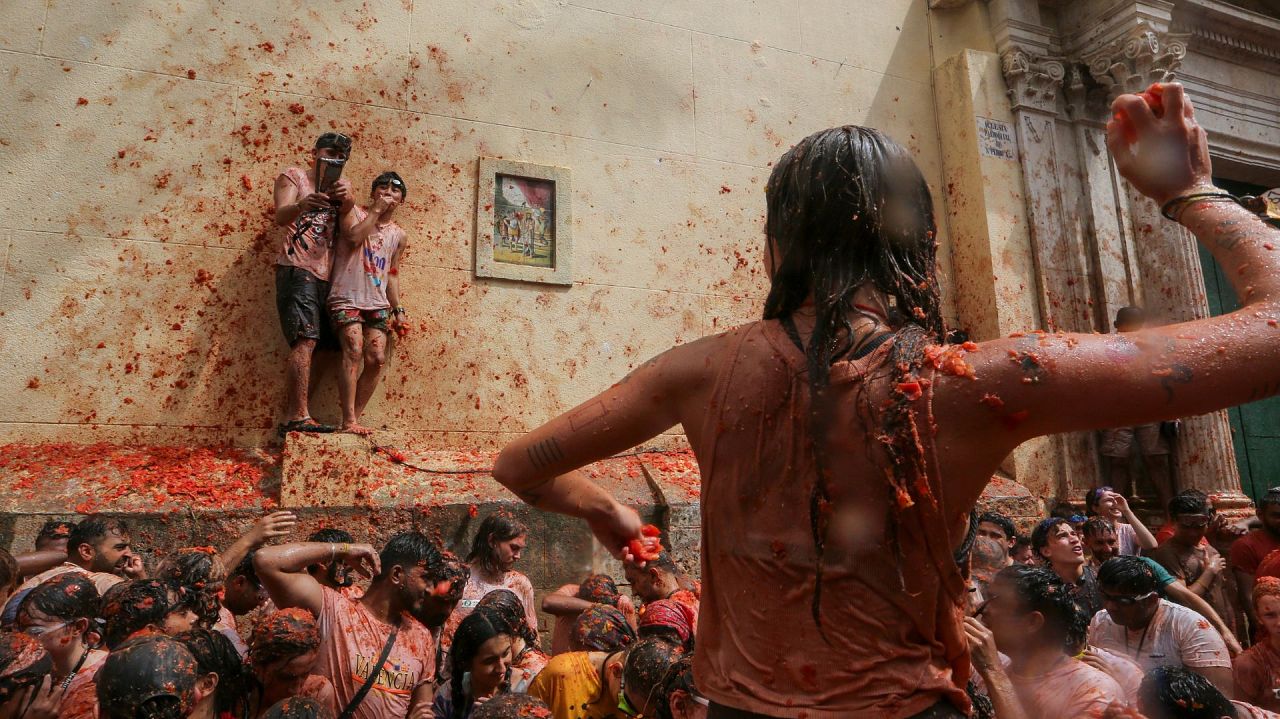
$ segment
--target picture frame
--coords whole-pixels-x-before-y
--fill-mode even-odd
[[[566,286],[573,284],[572,264],[571,209],[572,177],[568,168],[483,157],[479,159],[475,251],[475,276]]]

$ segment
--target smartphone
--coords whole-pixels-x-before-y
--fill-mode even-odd
[[[320,165],[318,169],[318,180],[316,183],[316,191],[326,193],[330,191],[340,178],[345,163],[345,159],[337,158],[327,158],[323,157],[319,159]]]

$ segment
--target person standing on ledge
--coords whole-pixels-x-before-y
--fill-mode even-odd
[[[960,616],[966,588],[956,563],[978,495],[1011,449],[1036,436],[1141,424],[1215,410],[1280,392],[1280,252],[1280,233],[1214,188],[1206,138],[1179,84],[1165,84],[1160,118],[1138,95],[1121,95],[1113,109],[1133,123],[1134,146],[1119,119],[1108,125],[1108,141],[1119,171],[1138,190],[1167,207],[1231,273],[1244,308],[1232,314],[1119,335],[1030,333],[979,343],[939,345],[944,329],[935,265],[936,231],[929,188],[907,151],[876,130],[848,125],[804,138],[777,162],[767,184],[764,262],[772,284],[762,320],[674,348],[644,364],[611,388],[506,446],[496,461],[494,477],[537,508],[583,518],[603,545],[626,560],[625,544],[642,536],[640,516],[578,470],[681,424],[698,460],[702,483],[702,595],[695,674],[713,717],[959,717],[968,710],[969,656]]]
[[[388,335],[407,316],[399,298],[399,263],[407,244],[406,232],[392,220],[395,210],[405,199],[408,188],[396,172],[388,171],[379,175],[372,183],[369,209],[353,206],[342,218],[342,230],[335,254],[332,285],[327,302],[331,320],[339,335],[342,351],[339,392],[342,409],[342,433],[368,434],[372,431],[360,424],[361,416],[376,387],[385,364]]]
[[[276,261],[276,303],[282,331],[289,346],[286,379],[287,403],[284,422],[277,431],[282,437],[290,431],[332,432],[334,427],[316,422],[310,415],[309,400],[312,354],[323,338],[332,344],[332,336],[325,327],[325,306],[329,290],[334,236],[339,217],[354,206],[350,183],[342,178],[327,192],[318,192],[315,185],[325,159],[346,161],[351,151],[351,139],[342,133],[326,132],[318,138],[311,153],[312,161],[309,171],[290,166],[277,177],[274,186],[275,224],[286,228],[284,241]]]

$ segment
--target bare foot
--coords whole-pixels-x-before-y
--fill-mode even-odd
[[[349,422],[351,423],[346,423],[341,427],[340,432],[364,436],[372,434],[373,430],[370,428],[365,427],[356,422]]]

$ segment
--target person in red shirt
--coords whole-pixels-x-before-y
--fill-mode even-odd
[[[1252,530],[1231,545],[1229,562],[1237,582],[1237,597],[1252,597],[1253,585],[1260,565],[1267,555],[1280,548],[1280,486],[1269,490],[1257,501],[1256,514],[1262,525],[1259,529]],[[1246,612],[1250,613],[1249,619],[1252,626],[1257,626],[1256,617],[1252,616],[1252,606],[1246,606]]]
[[[1235,658],[1233,664],[1233,676],[1237,692],[1241,699],[1271,711],[1280,711],[1280,577],[1259,577],[1254,586],[1253,600],[1253,613],[1257,618],[1264,637],[1241,655]]]
[[[1138,95],[1121,94],[1112,106],[1135,127],[1136,145],[1114,120],[1107,138],[1118,171],[1135,190],[1168,207],[1223,265],[1241,269],[1229,277],[1243,297],[1242,309],[1227,315],[1113,335],[1033,333],[975,343],[947,344],[936,269],[937,231],[928,185],[907,150],[874,129],[844,125],[799,140],[773,167],[765,192],[764,268],[771,284],[761,320],[670,349],[594,397],[509,444],[498,457],[492,476],[532,506],[585,519],[603,547],[623,558],[630,540],[643,538],[640,516],[579,470],[681,425],[697,458],[702,486],[702,595],[694,673],[715,719],[743,712],[770,717],[910,716],[929,710],[940,716],[967,714],[971,702],[963,689],[971,669],[960,616],[968,593],[955,557],[980,494],[1012,449],[1034,436],[1141,424],[1205,412],[1280,392],[1280,345],[1267,321],[1280,321],[1280,255],[1263,247],[1280,241],[1280,231],[1220,194],[1207,202],[1197,193],[1215,192],[1208,143],[1179,84],[1160,84],[1163,102],[1160,118]],[[1105,385],[1105,396],[1081,390]]]

